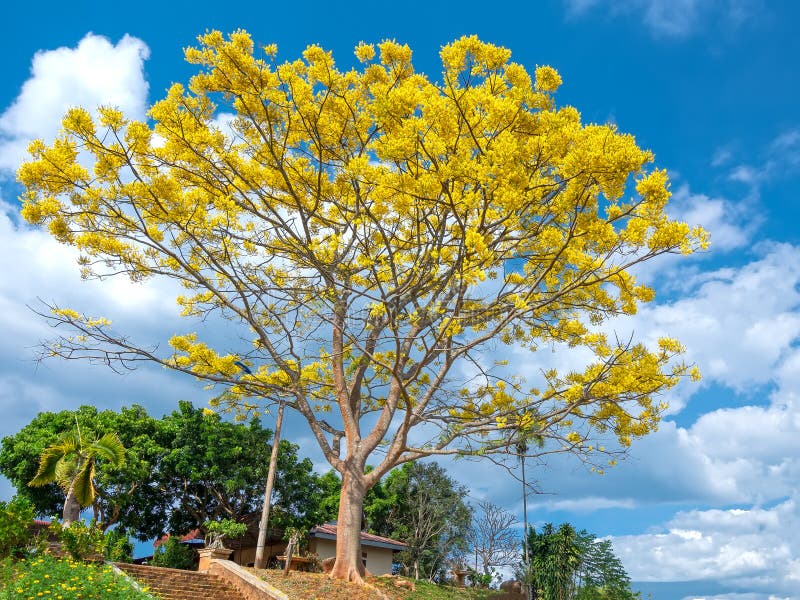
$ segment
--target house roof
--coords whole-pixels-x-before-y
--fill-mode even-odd
[[[399,541],[362,531],[360,535],[362,546],[367,546],[390,549],[396,551],[401,551],[406,549],[407,545]],[[337,536],[337,526],[334,524],[326,524],[315,527],[309,533],[310,537],[315,537],[322,539],[336,540]]]
[[[198,527],[185,534],[177,537],[179,537],[180,542],[190,544],[203,544],[205,541]],[[171,535],[167,533],[154,541],[153,546],[156,548],[167,542]]]

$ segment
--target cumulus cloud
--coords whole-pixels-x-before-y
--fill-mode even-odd
[[[38,364],[35,359],[40,341],[54,335],[46,323],[29,309],[38,305],[37,297],[71,306],[90,314],[112,316],[121,330],[151,342],[164,339],[176,322],[178,310],[174,302],[174,291],[159,282],[134,283],[118,278],[103,282],[81,282],[74,252],[56,243],[48,233],[27,227],[9,216],[14,209],[0,200],[0,305],[0,407],[4,411],[0,424],[0,438],[16,433],[40,412],[70,410],[86,403],[102,409],[118,410],[122,405],[141,404],[156,416],[174,410],[178,400],[185,399],[202,406],[210,395],[196,381],[154,366],[145,367],[123,375],[116,374],[106,368],[81,361],[47,361]],[[0,499],[6,499],[14,493],[9,483],[0,476]]]
[[[700,225],[709,232],[712,250],[716,253],[726,252],[746,246],[752,238],[760,223],[759,218],[753,215],[752,207],[742,203],[738,203],[719,197],[711,197],[705,194],[692,192],[687,184],[682,184],[673,193],[668,209],[670,217],[686,222],[692,226]]]
[[[149,49],[143,41],[128,35],[115,44],[106,38],[90,33],[85,36],[75,48],[62,47],[55,50],[40,51],[33,58],[30,78],[24,83],[17,98],[0,116],[0,171],[15,171],[25,156],[25,149],[33,138],[51,139],[59,130],[61,119],[68,108],[79,105],[91,110],[100,105],[116,106],[132,118],[143,119],[146,112],[148,85],[144,75],[144,62],[149,56]]]
[[[641,581],[664,581],[725,580],[727,584],[742,591],[758,592],[783,597],[800,589],[798,574],[800,570],[800,540],[786,532],[800,530],[800,498],[793,496],[770,508],[692,510],[679,513],[664,525],[662,530],[646,534],[613,537],[615,552],[621,557],[633,580]]]
[[[643,308],[637,316],[610,325],[624,340],[632,333],[651,344],[663,334],[679,338],[688,348],[686,359],[700,366],[706,383],[681,385],[669,395],[670,415],[680,414],[688,404],[699,403],[700,409],[692,407],[699,418],[682,426],[668,417],[657,432],[634,443],[630,458],[601,477],[593,476],[571,457],[551,457],[543,470],[531,465],[531,476],[538,480],[537,487],[548,494],[536,500],[544,510],[590,510],[658,503],[746,504],[770,501],[791,493],[800,477],[800,401],[795,390],[800,389],[800,351],[796,348],[800,337],[800,248],[789,245],[761,245],[756,259],[738,268],[723,268],[699,274],[687,281],[680,299]],[[580,368],[589,358],[558,347],[555,352],[513,353],[509,358],[516,372],[534,382],[542,368]],[[517,503],[521,495],[514,484],[499,493],[489,465],[479,478],[474,473],[485,468],[472,463],[453,467],[475,482],[477,493],[507,494],[507,503]],[[722,405],[713,406],[704,395],[704,384],[713,383],[722,391]],[[738,392],[749,406],[725,407],[724,392]]]
[[[677,336],[688,348],[687,359],[699,365],[705,378],[738,391],[744,391],[771,381],[776,368],[800,335],[800,248],[792,245],[762,243],[756,247],[757,259],[738,268],[725,268],[698,273],[683,280],[682,298],[673,302],[646,306],[633,318],[612,324],[625,337],[629,331],[636,331],[652,341],[663,335]]]

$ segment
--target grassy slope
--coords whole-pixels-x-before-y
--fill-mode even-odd
[[[375,587],[392,600],[484,600],[494,592],[490,590],[459,589],[447,586],[442,586],[420,581],[414,582],[416,591],[395,587],[394,581],[401,578],[369,577],[368,582],[372,587],[363,587],[334,580],[324,574],[291,571],[288,577],[284,577],[280,570],[268,569],[254,572],[272,585],[286,593],[291,600],[311,599],[340,600],[375,600],[381,598],[381,594],[376,592]]]
[[[146,600],[152,598],[136,590],[123,578],[116,575],[109,566],[102,564],[87,564],[73,561],[67,558],[57,558],[46,554],[26,560],[14,561],[8,559],[0,562],[0,600],[38,600],[43,597],[58,600]]]

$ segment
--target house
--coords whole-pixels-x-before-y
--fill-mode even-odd
[[[406,543],[361,531],[361,543],[362,559],[367,570],[374,575],[392,574],[393,557],[395,553],[406,549]],[[314,527],[309,534],[309,552],[316,553],[321,560],[335,556],[336,550],[337,528],[336,524],[331,523]]]
[[[394,554],[405,549],[406,545],[399,541],[361,531],[362,559],[367,570],[374,575],[391,574]],[[232,540],[225,540],[225,546],[233,551],[230,560],[244,566],[254,566],[258,532],[258,520],[250,518],[248,522],[248,530],[243,537]],[[337,527],[334,522],[315,527],[309,532],[308,552],[317,554],[321,560],[335,556],[336,550]],[[266,539],[266,552],[269,564],[285,553],[287,544],[280,531],[273,531]],[[200,531],[196,529],[182,536],[180,542],[202,548],[204,544]],[[155,547],[165,542],[168,536],[164,536],[155,542]]]

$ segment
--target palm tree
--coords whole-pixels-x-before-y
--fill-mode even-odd
[[[79,426],[76,431],[64,433],[57,442],[46,448],[41,454],[39,468],[35,476],[28,485],[35,487],[55,482],[63,489],[66,495],[62,517],[65,525],[78,520],[81,508],[90,506],[94,503],[97,492],[94,482],[95,468],[97,459],[104,459],[117,468],[125,463],[125,448],[116,433],[108,433],[97,439],[93,437],[82,438]]]

